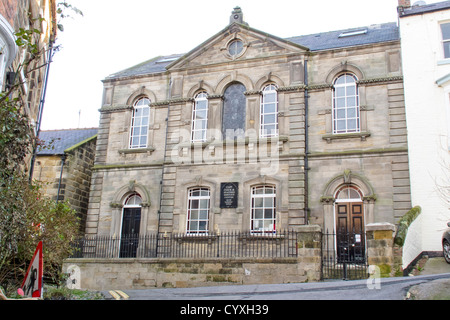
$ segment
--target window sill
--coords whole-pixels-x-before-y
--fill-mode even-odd
[[[261,232],[253,231],[249,233],[240,237],[239,240],[244,240],[248,241],[255,240],[259,240],[263,239],[268,240],[277,240],[286,238],[284,234],[277,234],[276,231],[265,231]]]
[[[327,143],[331,143],[333,139],[334,140],[351,139],[355,139],[359,138],[361,141],[365,141],[367,137],[368,137],[372,136],[370,132],[358,132],[356,133],[334,134],[326,134],[322,136],[322,139],[327,141]]]
[[[145,148],[139,148],[125,149],[121,149],[117,152],[122,155],[131,154],[143,153],[147,153],[151,154],[156,149],[153,147],[149,147]]]
[[[193,149],[197,147],[204,148],[208,146],[224,146],[232,144],[237,145],[247,145],[253,143],[262,144],[266,143],[279,142],[286,142],[289,140],[287,136],[280,135],[278,136],[265,137],[249,138],[251,137],[240,138],[233,140],[216,140],[200,141],[180,143],[180,148],[189,148]]]
[[[204,233],[206,234],[192,234],[176,235],[175,238],[178,243],[180,243],[188,241],[206,241],[210,243],[210,242],[215,241],[218,237],[218,236],[213,234],[213,235]]]
[[[450,64],[450,58],[446,58],[448,59],[439,60],[437,61],[437,65],[445,65]]]

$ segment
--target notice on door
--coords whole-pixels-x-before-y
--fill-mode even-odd
[[[237,208],[238,202],[238,183],[236,182],[229,182],[225,183],[221,183],[220,206],[220,208]]]

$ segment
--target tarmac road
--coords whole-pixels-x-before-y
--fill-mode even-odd
[[[346,281],[341,280],[310,283],[278,284],[262,285],[239,285],[210,287],[153,289],[141,290],[124,290],[129,300],[184,300],[188,301],[223,300],[281,300],[285,301],[292,300],[402,300],[409,299],[413,300],[440,299],[450,300],[450,264],[445,263],[444,258],[430,258],[419,275],[415,276]],[[108,298],[113,299],[109,292],[102,292]]]

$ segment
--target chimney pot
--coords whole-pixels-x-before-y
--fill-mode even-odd
[[[398,0],[398,7],[407,8],[411,7],[411,1],[409,0]]]

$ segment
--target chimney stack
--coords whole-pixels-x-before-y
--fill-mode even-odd
[[[411,1],[409,0],[398,0],[398,7],[404,8],[408,8],[411,7]]]
[[[243,15],[243,13],[240,7],[235,7],[230,17],[230,24],[236,22],[240,24],[244,24]]]

